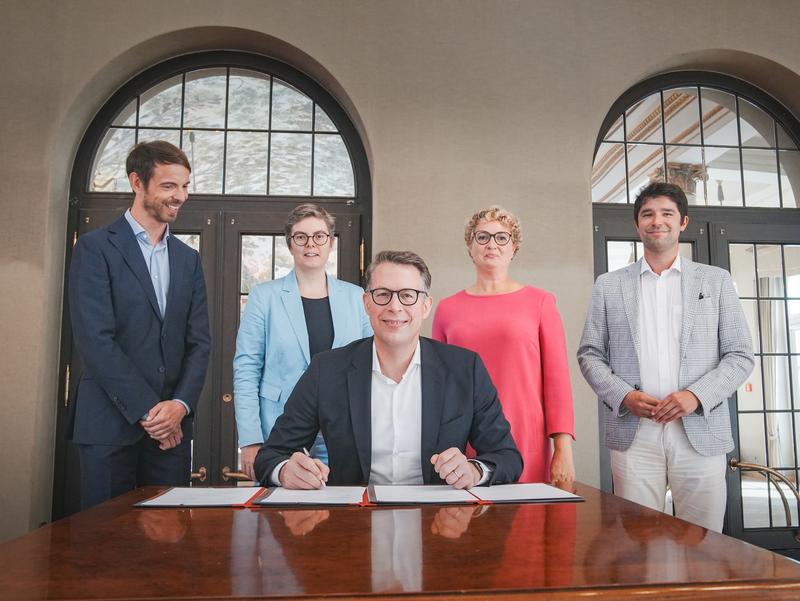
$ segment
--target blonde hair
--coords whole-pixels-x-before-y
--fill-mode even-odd
[[[495,221],[499,222],[510,230],[512,243],[517,251],[522,241],[522,233],[520,221],[515,215],[500,206],[494,205],[481,209],[474,213],[467,223],[465,229],[465,243],[469,248],[478,225],[482,221],[490,222]]]

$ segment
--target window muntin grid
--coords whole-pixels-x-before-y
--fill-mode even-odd
[[[107,127],[93,158],[88,187],[90,192],[130,192],[124,164],[129,150],[139,140],[165,139],[185,149],[193,168],[191,193],[208,194],[273,196],[354,197],[356,192],[352,160],[344,140],[331,119],[314,100],[278,77],[252,70],[227,67],[196,69],[166,79],[134,97]]]
[[[616,119],[604,134],[596,152],[592,173],[592,202],[597,203],[632,203],[640,190],[651,181],[668,181],[681,185],[692,205],[798,208],[800,204],[800,151],[783,126],[769,114],[741,95],[702,85],[683,85],[664,88],[637,100]]]

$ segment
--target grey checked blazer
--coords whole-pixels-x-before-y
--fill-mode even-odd
[[[754,361],[750,332],[729,273],[720,268],[697,263],[681,258],[681,278],[683,323],[680,338],[680,389],[688,389],[698,397],[700,405],[694,414],[682,418],[689,441],[700,454],[707,456],[727,453],[734,448],[730,423],[728,400],[753,370]],[[627,267],[599,276],[596,282],[577,356],[582,373],[604,407],[605,443],[608,448],[624,451],[631,445],[638,428],[639,418],[628,411],[621,401],[631,390],[638,389],[641,383],[639,363],[640,349],[639,321],[641,260]]]

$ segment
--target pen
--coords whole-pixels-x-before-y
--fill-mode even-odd
[[[306,447],[303,447],[302,450],[305,455],[306,456],[310,458],[312,457]],[[321,477],[320,480],[320,482],[323,488],[326,486],[324,480],[323,481]]]

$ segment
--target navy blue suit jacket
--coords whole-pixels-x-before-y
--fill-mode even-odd
[[[322,432],[329,454],[329,485],[367,485],[370,476],[372,439],[371,420],[372,336],[352,343],[346,346],[316,355],[290,395],[284,410],[258,454],[254,466],[256,475],[263,484],[270,487],[269,477],[276,466],[294,452],[311,446],[318,431]],[[431,455],[455,446],[465,453],[468,441],[476,451],[478,459],[494,467],[489,484],[512,483],[520,477],[523,464],[521,456],[511,436],[509,424],[504,415],[494,386],[480,357],[472,351],[424,338],[420,338],[422,424],[421,441],[421,467],[424,484],[444,484],[430,464]]]
[[[74,341],[86,365],[79,381],[69,434],[75,443],[126,445],[134,444],[146,434],[138,422],[154,405],[163,400],[178,398],[190,405],[191,413],[182,423],[184,439],[191,438],[194,409],[204,383],[210,346],[206,290],[199,254],[174,236],[168,238],[170,279],[164,318],[162,319],[152,282],[142,252],[130,226],[123,216],[111,224],[81,236],[74,249],[69,276],[69,302]]]

